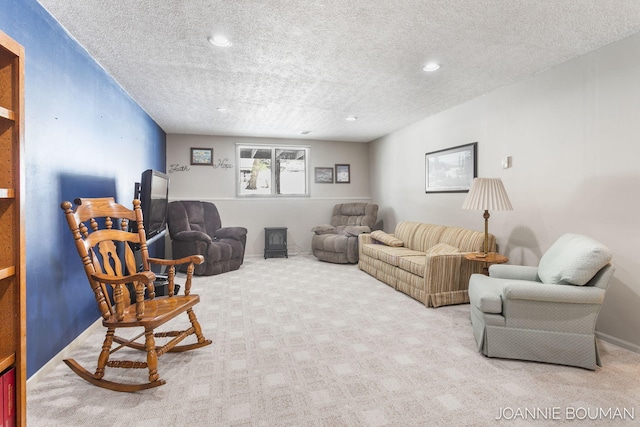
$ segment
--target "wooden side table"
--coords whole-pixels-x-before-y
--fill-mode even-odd
[[[487,253],[485,257],[483,253],[470,253],[465,255],[465,259],[476,262],[483,262],[484,266],[483,271],[485,275],[488,275],[488,269],[490,265],[495,264],[500,264],[508,262],[509,259],[505,256],[497,253]]]

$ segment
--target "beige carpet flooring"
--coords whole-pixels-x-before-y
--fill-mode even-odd
[[[162,387],[135,393],[117,393],[89,385],[61,362],[27,389],[28,427],[81,426],[405,426],[571,425],[590,426],[640,424],[640,355],[600,340],[603,368],[594,372],[577,368],[511,360],[489,359],[477,353],[469,319],[468,304],[430,309],[359,270],[357,266],[323,263],[306,254],[284,259],[248,258],[240,270],[217,276],[196,278],[192,289],[202,297],[196,311],[206,336],[214,341],[213,345],[187,353],[163,355],[160,359],[160,374],[168,383]],[[72,352],[74,358],[93,372],[104,332],[100,328]],[[140,381],[146,381],[146,369],[133,372]],[[503,413],[508,419],[496,420]]]

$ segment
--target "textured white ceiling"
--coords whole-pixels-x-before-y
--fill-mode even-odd
[[[167,133],[229,135],[357,141],[370,141],[404,126],[505,85],[519,81],[555,65],[640,31],[640,0],[286,0],[135,0],[38,0],[119,83]],[[206,38],[218,32],[226,34],[234,45],[225,49],[213,47]],[[443,67],[433,74],[421,70],[428,60],[439,60]],[[351,114],[359,118],[354,122],[344,121]],[[312,132],[305,137],[298,134],[304,129]],[[217,112],[216,107],[227,107],[227,112]]]

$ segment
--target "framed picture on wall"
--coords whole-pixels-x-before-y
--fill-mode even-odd
[[[468,192],[471,186],[472,181],[477,175],[477,142],[436,151],[425,154],[425,193],[431,193],[462,192]]]
[[[333,183],[334,181],[333,174],[334,176],[334,169],[330,167],[315,167],[315,183]]]
[[[191,148],[191,165],[213,165],[213,148]]]
[[[350,165],[348,164],[335,164],[336,183],[350,183]]]

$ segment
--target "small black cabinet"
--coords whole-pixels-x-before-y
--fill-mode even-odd
[[[287,245],[287,227],[265,227],[265,241],[264,258],[276,257],[283,256],[288,258]]]

